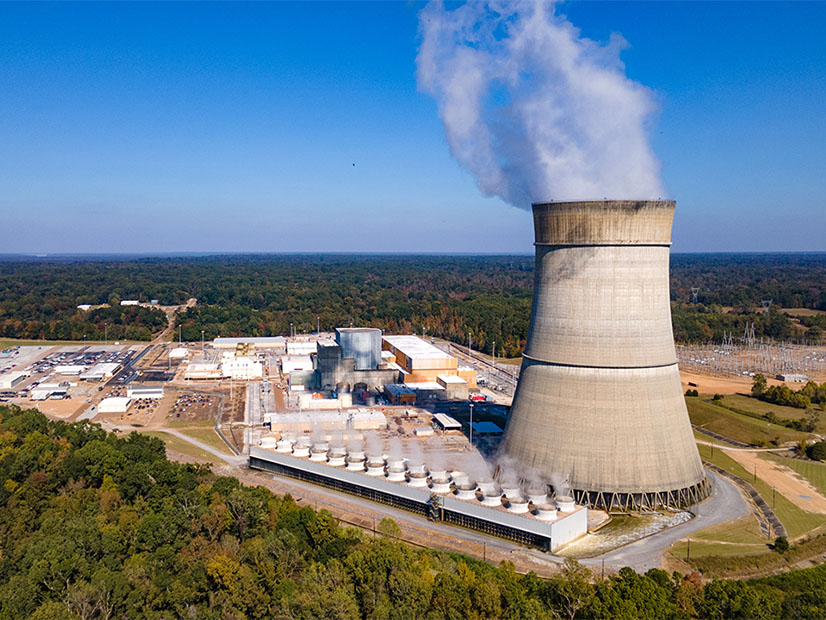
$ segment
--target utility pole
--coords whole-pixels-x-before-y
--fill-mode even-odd
[[[321,335],[320,334],[320,316],[317,316],[317,334]]]
[[[108,346],[108,323],[106,323],[104,324],[105,328],[105,346]]]
[[[202,355],[203,357],[204,349],[204,336],[205,330],[201,330],[202,338]]]
[[[690,560],[690,539],[691,538],[687,539],[687,549],[686,560]]]

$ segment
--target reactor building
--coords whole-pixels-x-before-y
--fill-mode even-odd
[[[704,499],[711,491],[697,450],[681,388],[671,324],[668,273],[671,231],[675,202],[671,201],[603,201],[538,203],[533,205],[535,232],[535,284],[531,320],[518,383],[502,447],[504,455],[547,480],[566,478],[577,502],[605,509],[637,510],[665,506],[684,507]]]

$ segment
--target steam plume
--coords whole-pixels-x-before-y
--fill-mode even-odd
[[[556,14],[552,0],[506,1],[470,2],[453,10],[446,10],[440,2],[431,2],[420,13],[421,44],[417,58],[418,87],[435,98],[451,151],[458,161],[473,173],[483,194],[498,196],[516,207],[529,208],[530,202],[613,198],[652,199],[666,196],[659,174],[660,165],[648,143],[645,125],[656,108],[649,90],[626,77],[619,53],[627,44],[621,36],[613,34],[606,45],[581,37],[578,30],[563,16]]]

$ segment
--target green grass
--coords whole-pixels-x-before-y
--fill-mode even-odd
[[[156,437],[162,440],[169,449],[197,459],[213,463],[219,459],[216,456],[184,440],[160,431],[151,431],[143,433],[149,436]]]
[[[747,444],[754,444],[760,441],[768,442],[776,438],[781,442],[794,441],[810,437],[811,435],[744,415],[738,414],[697,397],[689,397],[685,399],[692,423],[723,436]]]
[[[198,428],[214,428],[214,420],[184,420],[174,419],[166,422],[166,426],[170,428],[176,429],[197,427]]]
[[[796,538],[806,534],[826,524],[826,515],[809,513],[799,508],[779,493],[773,494],[772,487],[759,478],[754,481],[753,472],[746,471],[744,467],[724,453],[717,447],[711,455],[712,447],[704,445],[698,445],[698,449],[702,458],[738,476],[753,485],[764,499],[771,506],[774,501],[774,512],[786,528],[790,538]]]
[[[739,519],[715,525],[696,532],[690,535],[690,557],[717,556],[731,556],[764,553],[767,549],[768,540],[761,534],[759,526],[755,517],[750,514]],[[667,551],[679,559],[685,559],[689,544],[685,541],[675,543]]]
[[[823,494],[826,495],[826,464],[816,462],[784,457],[772,454],[765,454],[760,457],[772,460],[792,469],[807,480]]]
[[[223,453],[228,455],[232,454],[227,446],[210,425],[210,428],[184,429],[180,429],[179,432],[208,445]]]

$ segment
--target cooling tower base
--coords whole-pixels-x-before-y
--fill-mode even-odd
[[[609,511],[634,512],[667,508],[678,508],[685,509],[707,498],[712,490],[712,485],[706,477],[700,482],[693,486],[675,490],[658,492],[624,493],[616,493],[597,491],[574,490],[573,495],[577,504],[587,505],[592,508]]]

